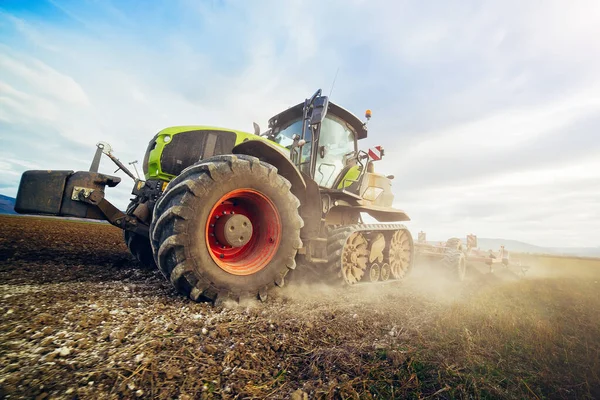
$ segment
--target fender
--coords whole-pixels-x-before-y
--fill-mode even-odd
[[[383,207],[372,205],[367,204],[356,207],[357,211],[365,212],[375,219],[380,222],[394,222],[411,221],[410,217],[402,210],[397,209],[390,207]]]
[[[305,181],[300,172],[287,156],[275,145],[263,140],[248,140],[236,145],[232,150],[232,154],[244,154],[256,157],[274,166],[278,169],[279,174],[289,180],[292,185],[291,191],[301,200],[304,199],[307,186]]]
[[[341,204],[332,208],[331,210],[339,209],[342,210],[364,212],[368,214],[379,222],[387,223],[388,222],[394,222],[411,221],[410,217],[402,210],[397,209],[390,207],[384,207],[368,204],[363,201],[358,201],[357,204]]]

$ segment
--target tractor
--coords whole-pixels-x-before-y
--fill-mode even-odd
[[[89,171],[66,171],[40,170],[23,172],[14,209],[20,213],[103,219],[124,230],[124,239],[133,256],[142,264],[157,267],[179,292],[195,301],[221,302],[227,299],[265,298],[274,286],[283,286],[288,272],[322,282],[350,285],[400,280],[413,268],[414,250],[411,234],[404,225],[390,223],[410,220],[405,212],[392,207],[391,177],[375,172],[373,162],[384,154],[381,146],[367,152],[358,149],[358,141],[367,137],[367,123],[372,114],[367,110],[365,123],[348,111],[332,102],[318,90],[310,98],[272,117],[264,133],[255,122],[254,133],[203,126],[181,126],[166,128],[154,136],[148,145],[143,162],[144,179],[137,178],[114,154],[108,144],[99,142]],[[131,204],[122,212],[105,198],[105,188],[117,185],[121,178],[97,172],[103,153],[134,180]],[[362,214],[369,215],[380,223],[364,224]]]

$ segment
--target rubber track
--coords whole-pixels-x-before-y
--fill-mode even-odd
[[[356,224],[352,225],[348,225],[331,230],[328,238],[327,251],[328,256],[327,271],[327,275],[326,279],[332,282],[337,282],[347,285],[341,273],[341,258],[344,246],[349,236],[356,232],[370,232],[375,231],[380,232],[387,231],[408,230],[406,226],[402,224]],[[361,281],[351,286],[366,284],[372,285],[383,283],[388,283],[398,281],[390,276],[390,280],[383,282],[375,282]],[[413,251],[413,263],[414,261],[414,249]]]

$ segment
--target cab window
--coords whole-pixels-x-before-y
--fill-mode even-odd
[[[314,180],[322,187],[331,188],[339,175],[347,164],[348,157],[354,155],[356,148],[356,135],[353,129],[346,123],[342,120],[332,115],[327,115],[323,121],[321,127]]]

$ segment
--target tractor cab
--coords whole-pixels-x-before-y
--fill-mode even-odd
[[[272,141],[289,150],[289,157],[292,162],[305,176],[309,177],[324,191],[335,195],[340,192],[364,203],[380,207],[391,207],[393,200],[391,189],[391,180],[393,176],[385,176],[374,172],[373,163],[383,157],[383,149],[380,145],[366,152],[358,149],[357,142],[367,137],[367,124],[347,110],[331,102],[318,90],[311,98],[278,114],[269,120],[269,130],[266,135]],[[365,116],[368,121],[372,114],[368,109]]]
[[[358,157],[357,141],[367,137],[367,130],[365,124],[353,114],[328,100],[327,96],[321,96],[320,89],[313,97],[275,116],[269,120],[269,139],[290,151],[290,159],[303,173],[310,177],[321,187],[329,189],[336,188],[340,185],[340,181],[348,172],[351,168],[357,165]]]

